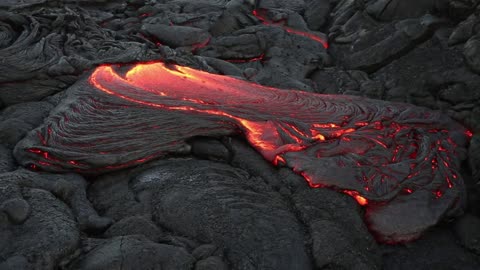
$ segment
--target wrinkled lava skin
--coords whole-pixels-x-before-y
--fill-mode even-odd
[[[323,95],[267,87],[226,76],[216,75],[185,67],[157,62],[125,67],[107,65],[98,67],[88,79],[79,82],[67,91],[67,95],[45,121],[44,125],[32,131],[15,149],[16,158],[23,165],[31,168],[57,172],[76,171],[84,174],[107,172],[136,165],[167,154],[188,151],[187,139],[196,136],[218,136],[242,134],[263,157],[278,166],[286,166],[304,177],[312,187],[329,187],[348,194],[366,208],[366,222],[379,241],[394,242],[411,240],[445,216],[454,215],[461,211],[465,195],[463,181],[458,171],[465,154],[465,147],[471,134],[464,128],[441,113],[407,104],[387,102],[352,96]]]

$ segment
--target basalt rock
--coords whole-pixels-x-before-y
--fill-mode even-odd
[[[79,235],[74,218],[67,205],[56,199],[53,195],[46,191],[37,189],[30,189],[23,192],[23,197],[30,207],[29,212],[23,219],[20,224],[14,224],[21,220],[12,220],[13,224],[5,220],[6,216],[2,213],[2,218],[0,224],[0,239],[2,240],[0,246],[0,268],[5,267],[26,267],[24,268],[9,268],[12,269],[55,269],[60,261],[75,250],[79,242]],[[20,209],[17,209],[13,212],[18,216]],[[7,207],[4,203],[1,208]]]
[[[111,238],[107,243],[100,245],[88,253],[77,259],[68,269],[89,269],[93,270],[108,269],[137,269],[140,267],[143,269],[172,269],[185,270],[192,269],[193,263],[193,257],[187,253],[184,249],[163,244],[160,244],[150,241],[143,236],[134,235],[130,236],[123,236]]]
[[[465,45],[464,52],[465,60],[467,64],[472,70],[478,74],[480,74],[480,35],[475,35],[467,41]]]
[[[224,247],[226,257],[235,269],[310,269],[310,263],[305,249],[302,228],[293,214],[289,212],[282,198],[257,179],[251,177],[242,170],[235,169],[227,165],[206,161],[184,160],[163,161],[155,167],[140,174],[133,179],[131,184],[134,191],[148,190],[152,192],[153,217],[156,223],[178,234],[185,235],[202,242],[213,243],[218,246]],[[176,210],[171,210],[174,205]]]
[[[44,118],[45,118],[53,107],[49,102],[28,102],[25,103],[14,105],[7,108],[0,113],[0,129],[3,131],[0,135],[0,141],[5,145],[12,147],[18,143],[27,133],[42,123]]]
[[[80,10],[76,11],[66,8],[64,9],[41,10],[29,15],[24,15],[0,10],[0,28],[2,32],[0,44],[0,56],[3,60],[0,70],[0,104],[7,105],[30,101],[36,101],[65,89],[74,82],[83,71],[103,62],[124,62],[139,61],[147,59],[148,50],[145,45],[133,41],[115,42],[116,33],[99,27],[88,14]]]
[[[358,69],[370,72],[374,71],[378,69],[411,50],[417,45],[427,40],[442,21],[428,15],[426,15],[419,19],[412,19],[401,21],[395,25],[396,31],[393,35],[373,45],[352,54],[346,59],[345,65],[350,69]]]
[[[158,41],[173,48],[178,47],[199,45],[204,44],[209,41],[210,37],[209,33],[204,30],[198,28],[183,26],[171,26],[159,24],[145,24],[142,28],[145,34],[154,36]]]

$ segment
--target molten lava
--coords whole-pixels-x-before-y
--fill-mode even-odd
[[[126,71],[123,66],[99,66],[87,81],[80,82],[68,91],[68,95],[45,121],[44,125],[31,132],[15,149],[16,158],[25,166],[52,171],[76,171],[84,173],[96,173],[115,170],[136,165],[167,154],[188,151],[186,141],[193,136],[219,136],[243,134],[250,144],[267,160],[278,166],[286,166],[304,177],[311,187],[329,187],[350,195],[367,208],[367,222],[383,241],[400,241],[409,239],[445,215],[461,208],[460,199],[463,183],[459,173],[460,162],[469,138],[469,131],[440,113],[407,104],[392,103],[351,96],[321,95],[292,90],[284,90],[263,86],[226,76],[216,75],[186,67],[157,62],[136,65]],[[384,221],[397,214],[399,206],[417,209],[409,212],[402,224],[389,224]],[[420,214],[431,222],[426,225],[410,224]],[[406,232],[397,232],[402,227]]]

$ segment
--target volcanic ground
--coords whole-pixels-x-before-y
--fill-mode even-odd
[[[131,0],[1,0],[0,5],[0,269],[193,269],[197,270],[250,269],[480,269],[480,0]]]

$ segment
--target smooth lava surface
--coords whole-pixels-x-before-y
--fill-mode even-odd
[[[240,134],[267,160],[278,166],[285,166],[302,175],[312,188],[328,187],[350,195],[366,210],[365,217],[367,224],[379,241],[391,243],[412,240],[446,216],[453,216],[461,213],[465,197],[463,181],[459,173],[460,163],[465,157],[465,148],[472,134],[459,124],[439,112],[407,104],[387,102],[352,96],[336,95],[323,95],[268,87],[226,76],[213,74],[181,66],[156,62],[137,64],[132,66],[108,65],[98,67],[88,78],[71,87],[64,98],[40,127],[32,131],[15,149],[16,158],[23,165],[30,168],[56,172],[74,171],[86,174],[97,174],[133,166],[168,154],[188,151],[187,140],[195,136],[222,136]]]

